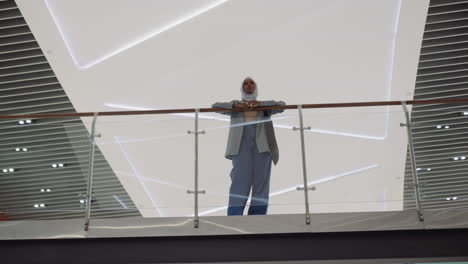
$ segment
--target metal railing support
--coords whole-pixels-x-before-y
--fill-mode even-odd
[[[89,158],[88,177],[87,183],[86,202],[86,209],[85,220],[84,231],[88,231],[90,222],[91,214],[92,191],[93,179],[94,162],[95,154],[95,137],[99,137],[101,135],[96,135],[96,123],[98,116],[99,112],[95,112],[93,116],[93,118],[90,137],[91,149]]]
[[[420,200],[420,186],[417,172],[417,168],[416,163],[414,151],[413,140],[411,130],[411,121],[409,112],[405,101],[402,101],[402,106],[405,114],[406,124],[402,123],[400,125],[401,127],[405,126],[407,131],[410,160],[412,169],[412,176],[416,202],[418,217],[419,221],[424,221],[424,219],[421,205]]]
[[[198,131],[199,115],[200,109],[198,108],[196,109],[195,110],[195,120],[194,131],[188,131],[188,134],[193,134],[195,142],[194,147],[194,190],[187,190],[188,195],[189,194],[194,194],[194,228],[198,228],[199,224],[198,207],[199,207],[198,200],[198,194],[204,194],[207,192],[204,190],[199,190],[198,187],[198,135],[201,134],[205,134],[205,131]]]
[[[305,147],[304,134],[304,130],[311,130],[311,127],[306,127],[305,129],[303,122],[303,118],[302,105],[298,105],[297,107],[299,114],[299,122],[300,126],[299,128],[293,127],[293,130],[299,130],[300,132],[301,151],[302,155],[303,180],[303,187],[297,187],[297,191],[303,190],[304,192],[305,204],[305,216],[306,224],[310,226],[310,213],[308,193],[309,190],[315,190],[315,187],[309,187],[308,185],[306,159]]]

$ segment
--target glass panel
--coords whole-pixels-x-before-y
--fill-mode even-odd
[[[90,120],[72,117],[71,118],[51,118],[12,120],[1,120],[0,128],[1,132],[0,166],[2,177],[0,177],[0,219],[5,220],[42,220],[84,218],[84,209],[80,204],[80,196],[86,192],[86,181],[90,147],[89,134],[85,124]]]
[[[406,127],[401,127],[399,123],[406,123],[402,107],[379,107],[328,109],[304,109],[304,126],[310,126],[311,130],[305,132],[305,141],[307,152],[308,180],[310,185],[316,186],[316,190],[309,193],[311,213],[355,212],[403,210],[405,189],[412,191],[412,187],[406,188],[404,180],[405,163],[407,156],[407,136]]]
[[[304,191],[296,189],[304,186],[302,164],[302,160],[300,134],[299,130],[293,130],[294,127],[299,128],[299,118],[297,110],[285,110],[284,112],[273,117],[274,126],[280,152],[280,160],[277,166],[273,167],[272,180],[272,187],[270,195],[272,206],[270,212],[272,214],[303,214],[306,212]]]
[[[435,105],[422,105],[413,107],[412,112],[412,123],[413,121],[412,133],[415,154],[421,193],[421,203],[424,211],[433,210],[465,210],[468,206],[468,177],[466,177],[466,171],[468,168],[468,154],[467,150],[468,142],[468,138],[466,135],[468,112],[468,108],[460,104],[439,104]]]
[[[248,197],[247,205],[243,213],[247,215],[251,204],[256,205],[265,204],[265,200],[262,195],[262,188],[259,188],[257,203],[251,201],[253,191],[249,190],[251,186],[260,186],[266,182],[259,177],[269,165],[261,165],[266,155],[259,155],[255,150],[256,156],[250,158],[255,159],[257,163],[247,159],[240,161],[241,156],[250,157],[251,152],[247,151],[249,139],[244,138],[244,145],[246,151],[234,156],[231,160],[225,158],[228,140],[229,130],[241,126],[244,132],[248,130],[251,136],[257,132],[256,128],[247,128],[253,125],[264,125],[262,121],[246,121],[239,118],[235,120],[236,124],[230,125],[230,115],[210,114],[201,114],[200,127],[207,134],[200,137],[200,186],[208,192],[200,197],[200,215],[226,215],[231,191],[231,205],[236,206],[242,205],[243,198]],[[300,159],[300,144],[298,132],[292,131],[293,123],[297,122],[297,112],[288,110],[283,113],[272,116],[274,129],[279,150],[279,161],[277,165],[271,165],[271,174],[269,190],[269,199],[268,214],[305,213],[303,193],[296,190],[297,186],[302,185],[302,175]],[[253,177],[248,175],[248,170],[254,170],[258,169]],[[259,181],[258,184],[251,184],[252,178]]]
[[[308,180],[309,186],[316,186],[316,191],[309,191],[310,213],[359,212],[415,210],[416,206],[406,127],[399,124],[406,122],[401,106],[389,107],[333,109],[303,109],[304,127],[312,126],[310,130],[304,131]],[[99,117],[96,126],[97,133],[93,172],[94,176],[91,227],[94,219],[127,217],[146,218],[159,217],[194,216],[194,196],[186,191],[194,189],[194,135],[186,132],[194,129],[194,114],[173,114],[169,115],[155,115]],[[1,220],[76,219],[69,223],[78,234],[83,229],[86,201],[86,186],[90,154],[89,132],[92,125],[92,117],[80,118],[60,118],[40,119],[20,124],[19,120],[3,121],[0,126],[2,133],[0,193]],[[466,180],[464,174],[467,157],[464,130],[465,110],[457,108],[446,110],[420,110],[412,112],[412,131],[418,176],[421,188],[421,204],[424,210],[449,209],[466,209]],[[227,211],[231,182],[232,162],[224,157],[230,126],[229,116],[212,113],[200,113],[199,128],[207,133],[199,135],[199,189],[208,192],[199,196],[199,216],[225,216]],[[295,189],[303,184],[300,132],[292,127],[299,127],[299,117],[296,110],[288,110],[272,117],[281,160],[277,166],[272,166],[268,214],[301,214],[305,213],[304,192]],[[253,123],[240,122],[244,129]],[[249,210],[250,199],[243,214]],[[52,228],[46,231],[53,234]],[[252,122],[258,126],[261,122]]]
[[[96,129],[100,137],[96,138],[96,151],[93,186],[94,200],[92,206],[92,218],[123,217],[135,216],[145,218],[160,217],[188,216],[193,214],[193,195],[188,194],[186,190],[193,190],[193,151],[194,141],[193,136],[186,132],[193,129],[194,124],[193,115],[175,114],[171,115],[108,116],[102,116],[98,118]]]

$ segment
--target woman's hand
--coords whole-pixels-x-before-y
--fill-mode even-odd
[[[251,110],[249,105],[247,104],[249,103],[240,103],[232,105],[236,108],[237,108],[241,109],[245,111],[249,111]]]
[[[253,108],[259,106],[260,103],[257,101],[248,101],[247,103],[250,109],[251,111],[252,109]]]
[[[233,105],[235,108],[239,108],[245,111],[252,111],[253,108],[259,106],[260,103],[257,101],[247,101],[249,102],[235,104]]]

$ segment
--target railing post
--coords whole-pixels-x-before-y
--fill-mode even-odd
[[[299,128],[293,127],[293,130],[299,130],[300,132],[301,149],[302,157],[303,179],[303,185],[305,187],[297,187],[297,191],[302,190],[304,191],[305,203],[305,210],[306,224],[310,226],[310,211],[309,206],[308,191],[311,190],[315,190],[315,187],[309,187],[308,184],[307,174],[306,159],[304,136],[304,130],[309,130],[312,128],[310,127],[304,128],[303,120],[302,105],[298,105],[297,107],[299,114],[299,120],[300,126]]]
[[[401,104],[403,108],[405,115],[406,120],[406,124],[401,123],[400,125],[401,127],[406,126],[407,131],[410,159],[412,170],[413,183],[415,194],[416,202],[418,217],[419,221],[424,221],[423,214],[420,202],[420,191],[419,187],[420,187],[417,171],[416,167],[417,169],[415,158],[413,142],[411,130],[411,123],[409,111],[408,111],[406,102],[402,100]]]
[[[192,194],[194,194],[194,228],[198,228],[199,224],[198,207],[198,194],[204,194],[207,192],[204,190],[198,190],[198,135],[201,134],[205,134],[205,131],[199,131],[198,129],[199,113],[200,109],[199,108],[195,109],[195,124],[194,131],[188,131],[188,134],[194,134],[195,141],[194,154],[194,191],[188,190],[187,189],[187,193]]]
[[[86,211],[85,220],[84,231],[88,231],[90,222],[91,212],[92,193],[93,177],[94,164],[95,148],[95,137],[100,135],[96,135],[96,123],[98,116],[99,112],[95,112],[97,113],[94,113],[93,118],[90,137],[91,148],[91,152],[89,157],[88,178],[87,184],[86,201]]]

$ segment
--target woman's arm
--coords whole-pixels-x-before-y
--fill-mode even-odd
[[[250,107],[246,104],[236,100],[234,100],[230,102],[218,102],[212,105],[212,108],[220,108],[233,110],[231,109],[235,108],[239,108],[244,110],[245,111],[250,111]],[[230,112],[216,112],[222,114],[229,115],[232,113]]]
[[[260,101],[259,107],[266,106],[282,106],[286,105],[285,102],[281,101],[267,100],[269,101]],[[274,110],[270,110],[272,115],[284,112],[284,109],[272,109]]]
[[[232,102],[217,102],[212,105],[212,108],[218,108],[229,109],[233,109],[234,101],[230,101]],[[230,115],[231,114],[230,110],[229,112],[217,112],[217,113],[226,115]]]

